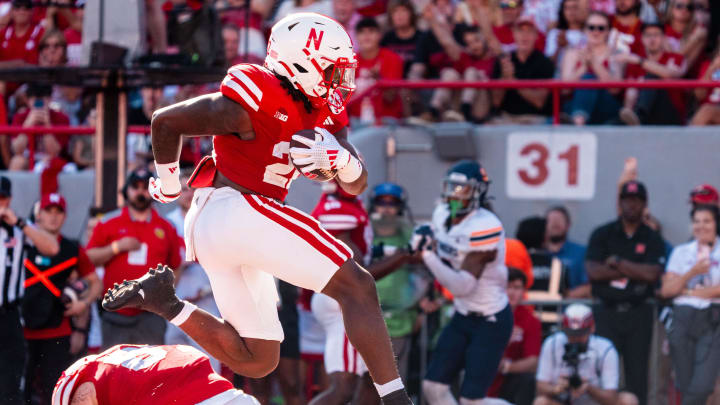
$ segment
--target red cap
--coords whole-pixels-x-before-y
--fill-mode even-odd
[[[690,199],[693,204],[718,204],[720,199],[720,195],[716,188],[708,184],[703,184],[696,187],[691,191],[690,195]]]
[[[66,202],[63,196],[57,193],[50,193],[46,194],[41,198],[40,209],[46,209],[50,207],[54,206],[58,207],[64,211],[66,210]]]
[[[531,25],[535,30],[539,30],[538,29],[537,25],[533,16],[527,14],[520,17],[514,22],[514,27],[518,27],[522,25]]]

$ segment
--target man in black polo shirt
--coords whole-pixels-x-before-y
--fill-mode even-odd
[[[492,77],[496,79],[508,80],[549,79],[553,77],[555,69],[554,63],[541,52],[535,49],[535,45],[538,35],[538,29],[531,16],[523,16],[516,21],[513,27],[513,35],[518,48],[510,54],[503,54],[496,60]],[[493,123],[541,124],[546,122],[551,112],[547,89],[528,88],[526,89],[500,89],[492,91],[492,99],[493,107],[500,110],[500,116],[493,120]]]
[[[646,404],[649,354],[652,335],[653,309],[647,300],[654,296],[654,288],[664,265],[665,249],[663,241],[659,234],[643,223],[643,213],[647,205],[647,190],[641,182],[630,181],[622,185],[619,198],[620,218],[596,229],[591,235],[586,254],[586,267],[592,286],[593,296],[601,302],[594,309],[598,335],[611,339],[623,359],[626,385],[626,389],[637,396],[641,405]]]

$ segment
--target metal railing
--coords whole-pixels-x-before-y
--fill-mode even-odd
[[[627,89],[631,88],[644,89],[675,89],[720,88],[720,82],[695,80],[653,80],[593,81],[529,80],[494,80],[473,82],[459,81],[421,80],[412,81],[406,80],[394,80],[382,79],[355,95],[350,102],[351,105],[357,102],[374,91],[384,89],[429,89],[438,88],[461,89],[469,88],[486,89],[547,89],[551,91],[552,103],[553,125],[559,125],[561,90],[584,89]]]

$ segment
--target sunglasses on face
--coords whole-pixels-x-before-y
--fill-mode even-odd
[[[604,32],[605,31],[609,28],[608,27],[607,25],[587,25],[586,28],[587,30],[592,31]]]
[[[675,3],[673,7],[677,10],[682,10],[693,11],[694,9],[694,5],[692,4],[686,3],[688,4],[679,3]]]

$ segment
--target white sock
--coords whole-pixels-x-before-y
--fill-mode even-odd
[[[180,313],[170,320],[170,323],[175,324],[173,325],[179,326],[184,323],[197,308],[197,306],[187,301],[183,301],[184,306]]]
[[[374,383],[374,385],[378,393],[381,398],[391,393],[399,390],[404,389],[404,385],[400,377],[387,383],[381,385]]]

